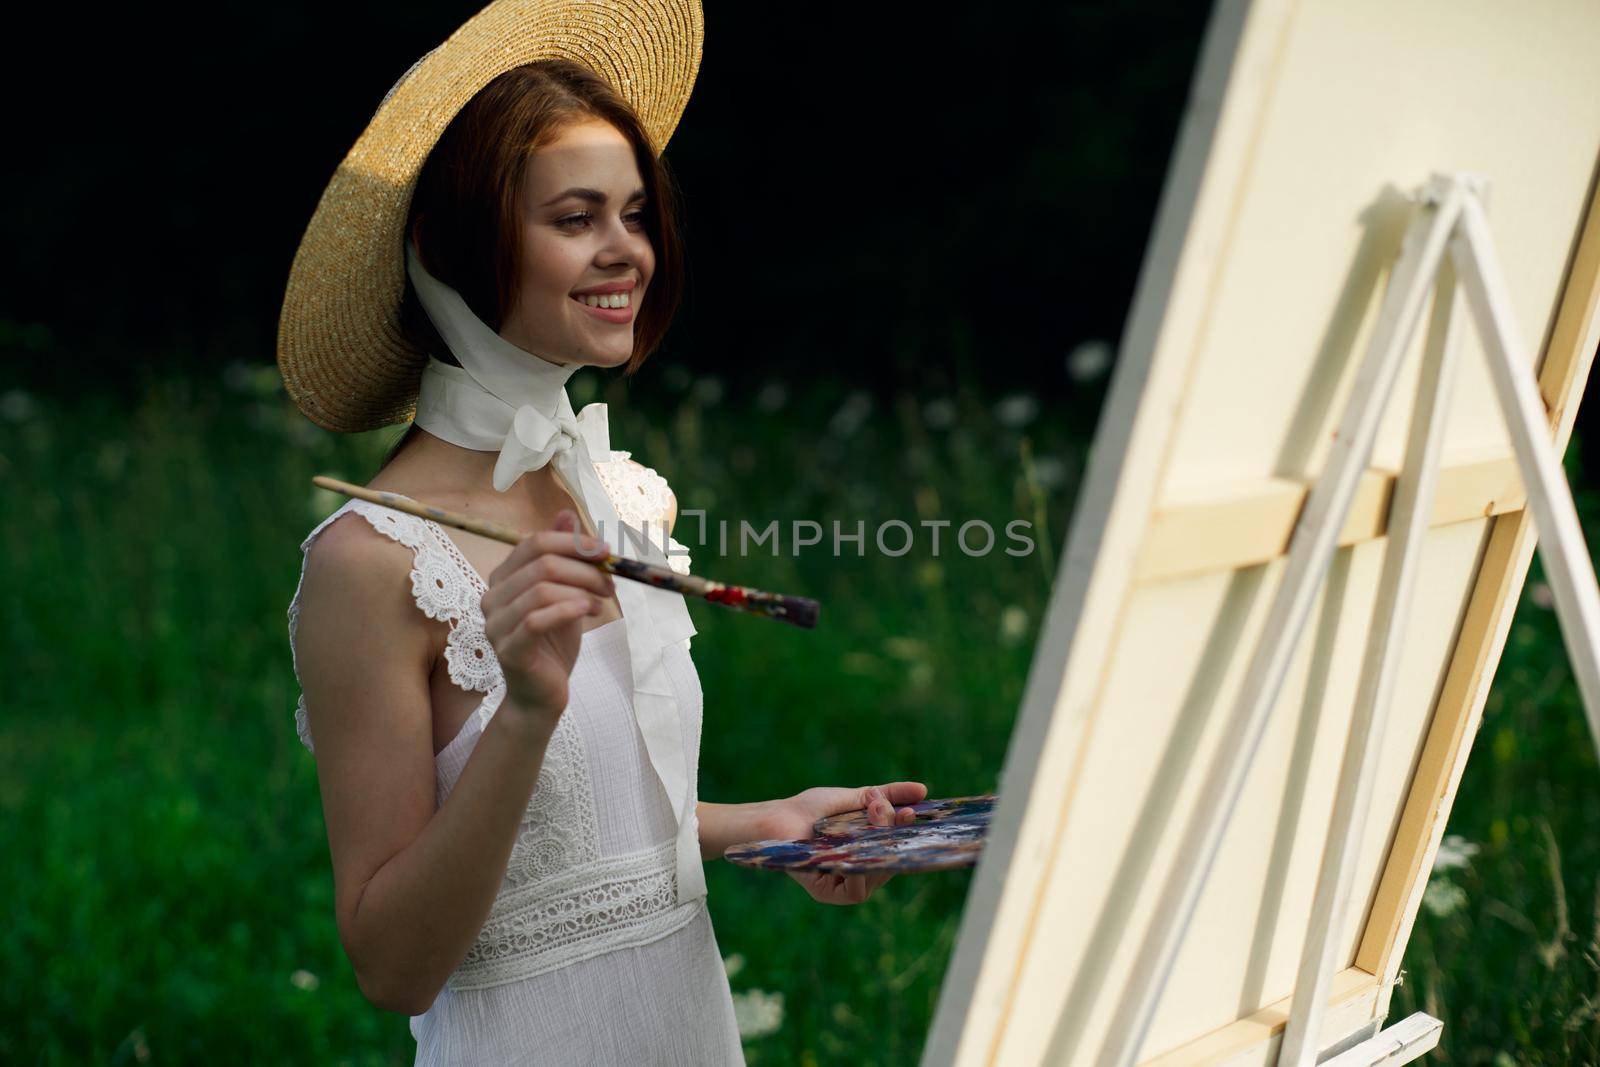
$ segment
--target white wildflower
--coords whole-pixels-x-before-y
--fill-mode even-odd
[[[289,976],[289,981],[295,988],[306,991],[314,991],[319,987],[320,981],[316,975],[304,969],[297,969]]]
[[[1430,881],[1425,890],[1422,904],[1436,917],[1443,918],[1454,912],[1467,903],[1467,896],[1464,890],[1446,878],[1435,878]]]
[[[687,389],[692,383],[692,375],[683,365],[674,363],[667,366],[663,372],[663,383],[670,389],[677,392],[681,392]]]
[[[940,398],[928,402],[924,407],[923,414],[924,422],[929,428],[938,430],[947,429],[956,423],[957,411],[955,404],[950,399]]]
[[[1067,466],[1060,458],[1049,455],[1041,455],[1033,458],[1032,462],[1034,479],[1042,489],[1051,490],[1059,488],[1065,484],[1067,476]]]
[[[897,635],[884,639],[884,649],[890,656],[907,661],[922,659],[928,654],[928,647],[924,642],[916,638]]]
[[[696,402],[703,406],[710,407],[715,406],[721,399],[724,393],[724,388],[722,380],[715,376],[706,376],[694,383],[692,395]]]
[[[1078,382],[1088,382],[1099,378],[1111,364],[1113,354],[1111,345],[1103,340],[1089,340],[1079,344],[1068,355],[1066,361],[1066,370],[1072,380]]]
[[[765,384],[758,392],[755,398],[755,403],[758,410],[764,413],[773,413],[783,408],[787,402],[788,394],[787,388],[782,382],[772,381]]]
[[[1548,584],[1541,582],[1536,582],[1529,587],[1529,599],[1538,607],[1545,610],[1550,610],[1554,605],[1554,599],[1553,592]]]
[[[22,389],[12,389],[0,396],[0,417],[11,422],[23,422],[30,418],[36,409],[34,398]]]
[[[1040,405],[1034,396],[1024,393],[1017,393],[1005,397],[996,404],[994,411],[996,419],[1000,424],[1009,428],[1020,428],[1029,424],[1037,417]]]
[[[722,959],[726,975],[730,980],[743,970],[745,963],[745,959],[740,953],[736,952]]]
[[[781,1028],[784,1014],[784,995],[780,992],[770,993],[757,989],[732,994],[736,1023],[741,1039],[752,1039],[768,1035]]]
[[[848,437],[854,434],[865,421],[872,409],[872,397],[866,390],[856,389],[849,393],[830,421],[830,430],[839,437]]]
[[[1448,834],[1443,839],[1437,851],[1432,870],[1438,872],[1466,868],[1479,850],[1479,846],[1469,841],[1463,836],[1456,834]]]
[[[1029,620],[1027,611],[1018,605],[1007,605],[1002,611],[1000,617],[1000,634],[1002,641],[1008,644],[1013,644],[1025,634]]]

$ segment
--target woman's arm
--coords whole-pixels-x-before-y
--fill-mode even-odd
[[[752,841],[773,839],[791,822],[784,819],[778,809],[787,800],[773,800],[760,802],[737,804],[723,804],[700,801],[697,806],[701,858],[707,861],[721,858],[727,849],[733,845]]]
[[[915,811],[910,805],[926,799],[927,791],[924,783],[903,781],[853,789],[834,787],[813,787],[791,797],[773,801],[727,805],[702,802],[698,805],[702,859],[719,858],[729,845],[758,840],[794,840],[812,837],[816,820],[845,812],[866,810],[870,825],[905,825],[914,821]],[[843,875],[804,870],[788,872],[813,898],[824,903],[851,904],[864,902],[893,875]]]
[[[433,646],[410,595],[410,552],[367,527],[359,516],[331,523],[309,552],[296,637],[296,657],[312,727],[335,882],[335,908],[340,937],[363,994],[379,1008],[414,1015],[425,1011],[481,931],[503,877],[522,815],[534,788],[550,733],[535,715],[495,714],[445,804],[437,810],[429,673]]]
[[[702,860],[720,859],[731,845],[761,840],[793,840],[811,837],[814,823],[822,818],[847,812],[865,810],[872,825],[906,824],[914,821],[914,810],[908,806],[926,799],[926,786],[919,782],[898,782],[852,789],[833,787],[814,787],[789,798],[741,804],[722,804],[700,801],[697,806]]]

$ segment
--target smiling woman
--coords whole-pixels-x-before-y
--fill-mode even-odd
[[[630,377],[660,344],[682,299],[684,271],[677,186],[666,161],[658,155],[638,117],[595,73],[573,61],[552,58],[514,68],[481,89],[447,128],[421,168],[406,225],[429,272],[458,291],[477,316],[527,351],[569,353],[578,323],[631,324],[631,330],[592,329],[577,335],[606,353]],[[419,303],[409,278],[401,304],[401,328],[410,344],[449,365],[459,365]],[[594,243],[637,233],[634,250],[649,261],[648,273],[617,261],[609,278],[594,266]],[[627,292],[626,315],[593,307],[572,316],[563,302],[583,295]],[[423,431],[412,422],[379,465],[384,468]],[[590,179],[597,168],[612,179],[610,192]]]
[[[280,324],[279,367],[300,410],[326,428],[357,433],[409,418],[413,423],[368,486],[532,532],[512,548],[358,499],[345,504],[303,539],[303,572],[288,613],[294,670],[303,690],[295,727],[316,760],[333,871],[335,923],[360,987],[374,1005],[410,1015],[419,1063],[665,1063],[714,1067],[743,1062],[734,1008],[706,902],[705,864],[743,840],[810,837],[819,818],[865,808],[872,823],[908,822],[927,789],[916,781],[861,788],[820,787],[757,803],[702,803],[697,792],[703,692],[687,640],[696,632],[680,593],[611,577],[589,561],[603,541],[621,555],[670,566],[649,525],[670,524],[670,492],[654,472],[619,469],[603,403],[574,412],[564,384],[582,366],[636,370],[660,341],[680,299],[682,268],[673,186],[658,155],[682,111],[698,65],[702,18],[697,0],[631,0],[615,7],[576,0],[497,0],[401,77],[327,189],[297,254]],[[888,875],[797,877],[811,898],[836,905],[864,901]]]

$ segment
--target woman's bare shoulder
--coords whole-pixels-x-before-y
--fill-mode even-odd
[[[391,575],[403,565],[407,572],[410,568],[411,550],[375,528],[372,521],[352,507],[321,530],[307,551],[306,576],[308,582],[315,573],[324,576],[345,575],[358,582]]]
[[[378,530],[353,508],[326,526],[308,548],[300,594],[300,629],[313,629],[319,640],[341,635],[353,640],[375,638],[407,648],[426,666],[431,660],[435,636],[430,627],[417,625],[418,620],[429,621],[415,607],[410,576],[415,563],[412,550]]]

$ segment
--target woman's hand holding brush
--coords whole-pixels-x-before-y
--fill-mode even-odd
[[[568,702],[568,682],[581,645],[584,618],[602,613],[615,592],[614,578],[591,563],[595,555],[606,550],[602,541],[577,532],[577,515],[568,507],[559,512],[553,529],[526,535],[491,574],[482,601],[486,635],[501,666],[507,685],[505,704],[538,727],[553,732]]]

